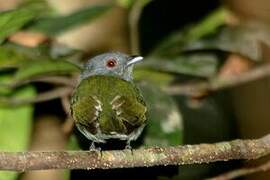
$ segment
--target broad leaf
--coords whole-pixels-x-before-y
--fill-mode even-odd
[[[254,60],[259,60],[263,58],[263,50],[261,46],[262,42],[270,47],[270,30],[269,26],[264,25],[256,23],[251,23],[249,24],[244,24],[237,26],[229,27],[225,27],[218,33],[214,37],[202,39],[192,43],[186,45],[185,50],[201,50],[214,49],[229,52],[236,53],[244,56]]]
[[[220,27],[225,24],[225,17],[226,17],[228,13],[225,9],[221,8],[213,12],[200,22],[187,28],[186,28],[174,33],[165,39],[152,51],[151,55],[166,56],[174,56],[182,52],[184,47],[187,43],[191,43],[205,36],[208,36],[216,32],[219,28]]]
[[[4,68],[16,68],[20,66],[29,61],[31,61],[35,58],[32,58],[29,56],[24,52],[20,51],[17,49],[6,47],[1,46],[0,49],[0,70]]]
[[[34,30],[43,32],[47,34],[48,35],[53,36],[68,30],[84,23],[86,23],[94,20],[101,15],[108,11],[112,6],[110,5],[102,5],[98,6],[92,6],[78,11],[66,16],[61,16],[44,18],[40,19],[34,24],[30,28]]]
[[[34,61],[30,63],[26,64],[20,68],[18,70],[15,74],[14,81],[17,81],[24,80],[43,75],[49,76],[48,75],[70,74],[75,72],[79,72],[79,68],[73,64],[70,63],[64,60],[58,60],[44,59],[40,59],[40,61]]]
[[[78,64],[77,62],[82,56],[82,52],[77,50],[72,49],[64,46],[57,46],[49,47],[48,45],[44,45],[32,48],[22,46],[10,43],[5,43],[4,45],[0,46],[0,70],[6,68],[17,68],[24,65],[25,64],[30,64],[30,62],[36,61],[40,61],[44,59],[53,59],[57,60],[63,58],[68,61],[71,62]]]
[[[2,43],[4,41],[6,37],[20,29],[29,22],[35,18],[36,18],[40,11],[39,12],[40,6],[38,5],[34,4],[32,5],[26,6],[13,10],[6,11],[4,12],[0,12],[0,43]]]
[[[201,77],[209,77],[214,76],[216,72],[219,64],[219,60],[215,54],[197,53],[193,53],[195,54],[188,55],[184,55],[176,57],[167,58],[153,57],[147,57],[144,62],[137,66],[141,68],[146,68],[163,72],[181,74],[196,76]]]

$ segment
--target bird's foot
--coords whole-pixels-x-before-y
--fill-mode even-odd
[[[100,147],[96,147],[95,144],[95,142],[92,142],[89,148],[90,151],[93,151],[98,152],[96,151],[101,152],[101,148]]]
[[[91,152],[95,152],[99,154],[102,159],[103,154],[102,156],[102,152],[101,147],[97,147],[95,146],[95,142],[92,142],[89,148],[90,153]]]
[[[128,141],[125,147],[126,150],[130,150],[132,155],[133,155],[133,150],[131,146],[129,141]]]

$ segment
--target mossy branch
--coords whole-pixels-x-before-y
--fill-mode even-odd
[[[106,169],[121,168],[142,167],[174,165],[193,164],[207,163],[219,161],[226,161],[236,159],[257,159],[270,153],[270,134],[259,139],[251,140],[235,140],[228,142],[223,142],[211,144],[188,145],[172,147],[154,147],[138,149],[131,151],[130,150],[98,151],[69,151],[35,152],[0,152],[0,170],[24,171],[33,170],[56,169]]]

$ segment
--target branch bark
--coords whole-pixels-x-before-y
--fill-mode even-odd
[[[135,1],[135,2],[130,12],[129,17],[129,27],[130,35],[131,49],[131,53],[134,54],[140,54],[139,30],[139,21],[143,8],[142,3],[139,1]]]
[[[170,94],[175,95],[191,95],[191,96],[203,93],[210,91],[215,91],[233,87],[241,85],[245,83],[246,83],[264,78],[270,76],[270,65],[267,64],[253,69],[251,70],[236,76],[233,76],[225,78],[217,77],[212,79],[208,81],[204,81],[197,83],[190,84],[176,85],[171,86],[164,90]]]
[[[72,87],[74,88],[76,84],[76,80],[77,79],[73,78],[58,76],[48,76],[50,77],[45,76],[47,77],[39,77],[22,81],[14,82],[8,86],[12,87],[10,88],[15,88],[22,85],[34,82],[41,82],[54,84],[59,85],[64,85],[68,87]]]
[[[0,105],[3,104],[3,106],[17,106],[26,104],[37,103],[51,100],[59,98],[70,95],[72,93],[73,89],[69,87],[59,87],[47,92],[44,92],[37,95],[36,97],[32,98],[11,98],[2,96],[2,98],[0,95]]]
[[[30,170],[53,169],[104,169],[121,168],[142,167],[146,167],[164,165],[174,165],[193,164],[208,163],[218,161],[226,161],[236,159],[257,159],[270,153],[270,134],[259,139],[251,140],[236,140],[228,142],[223,142],[211,144],[188,145],[172,147],[154,147],[143,149],[137,149],[132,151],[128,150],[116,151],[118,150],[110,151],[103,151],[102,153],[98,151],[75,151],[41,152],[0,152],[0,170],[26,171]]]

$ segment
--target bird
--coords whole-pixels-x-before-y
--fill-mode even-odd
[[[110,139],[116,139],[126,141],[126,145],[125,148],[132,149],[130,145],[131,141],[135,141],[142,133],[147,123],[147,106],[140,90],[133,81],[133,65],[143,60],[143,56],[129,55],[119,52],[108,52],[95,56],[87,61],[81,71],[79,79],[71,98],[71,115],[78,130],[88,139],[92,142],[89,150],[95,150],[96,149],[95,143],[105,143]]]

